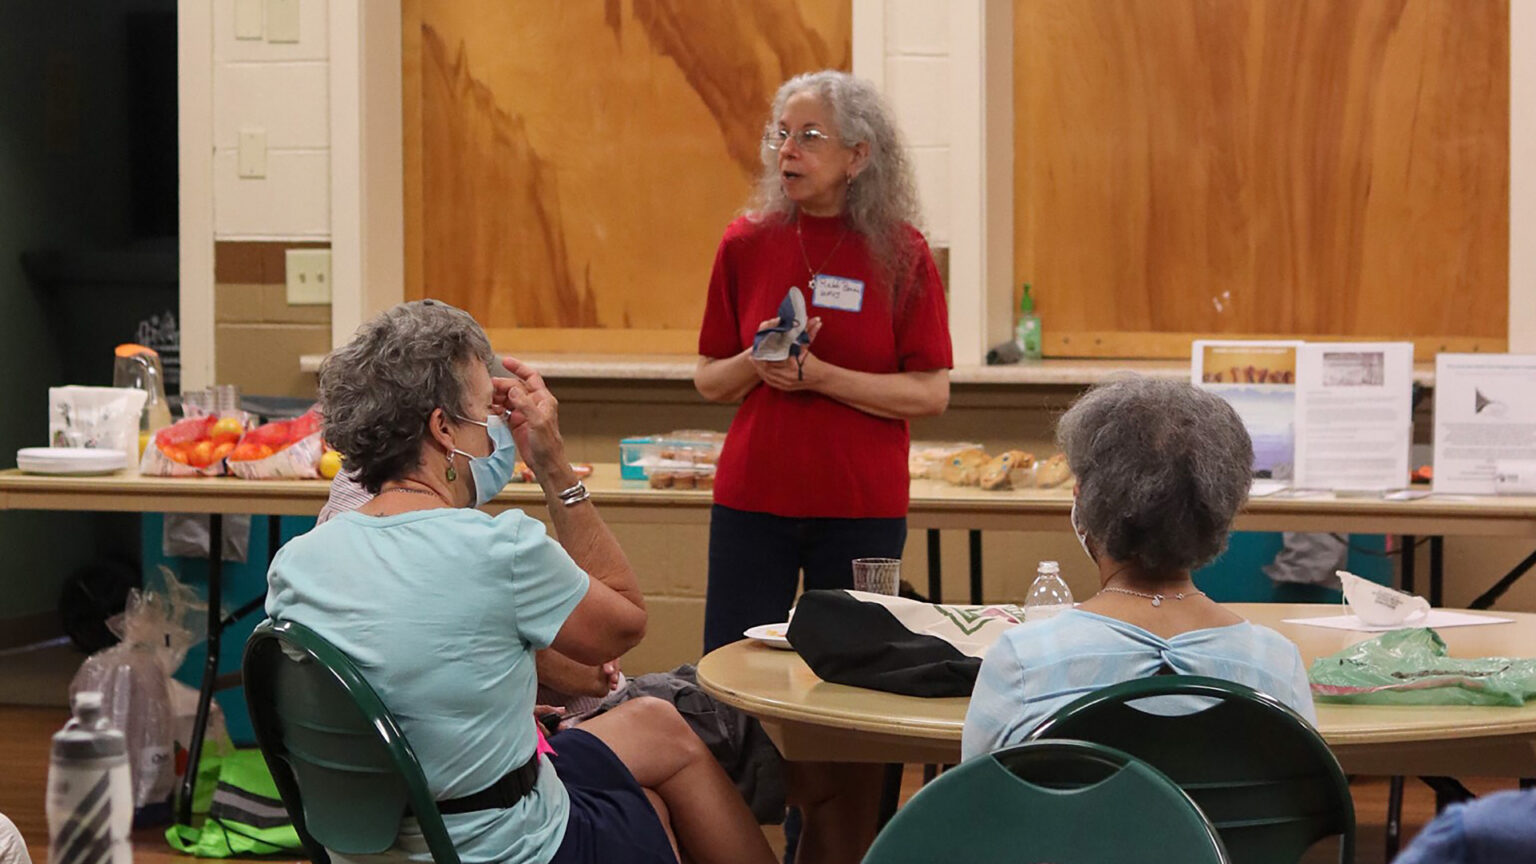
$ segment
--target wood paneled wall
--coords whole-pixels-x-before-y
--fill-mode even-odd
[[[467,309],[490,330],[498,347],[518,350],[649,351],[694,352],[710,267],[724,226],[743,205],[760,166],[758,145],[772,95],[783,79],[806,70],[851,67],[851,0],[734,0],[728,4],[687,0],[615,0],[551,3],[546,0],[406,0],[404,9],[406,296],[439,298]]]
[[[1186,356],[1193,334],[1230,334],[1416,338],[1421,352],[1442,346],[1502,351],[1508,327],[1509,9],[1507,0],[1018,0],[1015,4],[1015,259],[1017,280],[1033,282],[1050,353],[1071,356]]]

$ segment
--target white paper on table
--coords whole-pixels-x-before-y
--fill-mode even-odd
[[[1495,475],[1501,464],[1536,460],[1536,354],[1437,354],[1434,403],[1434,470],[1433,487],[1436,493],[1495,494]]]
[[[1197,340],[1192,343],[1191,380],[1193,385],[1219,396],[1233,407],[1249,434],[1254,450],[1254,471],[1270,478],[1287,481],[1292,475],[1294,462],[1295,394],[1297,349],[1304,343],[1297,340]]]
[[[1297,350],[1296,436],[1295,486],[1341,490],[1383,490],[1408,486],[1412,426],[1412,342],[1384,343],[1305,343]]]
[[[1363,623],[1357,615],[1347,614],[1306,618],[1283,619],[1285,623],[1364,632],[1386,632],[1399,629],[1423,627],[1438,628],[1492,624],[1511,623],[1512,619],[1466,613],[1443,609],[1431,609],[1427,615],[1394,625],[1374,625]]]
[[[1251,484],[1249,498],[1265,497],[1276,494],[1287,488],[1287,484],[1283,481],[1259,479],[1254,479]]]

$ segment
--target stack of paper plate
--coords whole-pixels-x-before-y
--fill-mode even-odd
[[[17,467],[25,472],[44,474],[83,475],[96,475],[110,473],[128,466],[128,456],[124,451],[111,449],[31,447],[17,450]]]

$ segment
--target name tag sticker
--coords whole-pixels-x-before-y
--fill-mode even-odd
[[[854,312],[861,311],[865,286],[864,282],[854,279],[835,276],[821,275],[814,278],[812,306]]]

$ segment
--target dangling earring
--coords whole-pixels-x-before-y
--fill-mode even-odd
[[[456,481],[458,475],[453,464],[453,454],[451,451],[447,454],[448,462],[446,472],[446,480],[450,483]]]
[[[854,180],[854,174],[851,173],[846,176],[846,186],[851,187]]]

